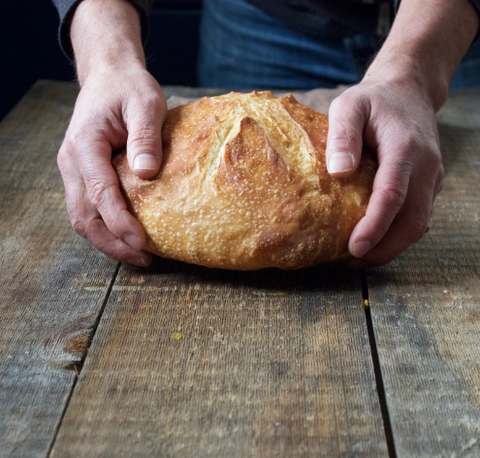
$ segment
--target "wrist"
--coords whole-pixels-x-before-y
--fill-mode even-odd
[[[362,82],[372,82],[381,83],[385,85],[395,85],[403,87],[406,95],[410,92],[417,97],[420,95],[432,108],[435,112],[439,110],[445,101],[448,93],[448,88],[450,79],[448,75],[440,69],[434,65],[430,66],[422,59],[416,58],[414,54],[410,54],[406,53],[402,54],[392,53],[379,54],[368,70]]]
[[[412,84],[423,91],[436,111],[438,110],[446,99],[449,83],[465,53],[476,35],[478,28],[478,17],[470,3],[466,0],[447,1],[443,0],[402,0],[398,13],[388,38],[367,73],[366,80],[373,78]]]
[[[141,37],[141,26],[137,11],[127,0],[84,0],[78,7],[73,18],[71,28],[71,36],[74,53],[78,79],[81,86],[90,75],[122,71],[138,66],[145,68],[145,60]]]

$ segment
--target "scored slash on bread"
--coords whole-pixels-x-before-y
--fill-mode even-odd
[[[328,124],[328,117],[301,104],[290,94],[278,99],[269,92],[254,92],[249,94],[233,93],[201,100],[169,110],[162,132],[163,163],[157,176],[149,180],[139,179],[129,168],[125,150],[112,158],[129,208],[147,232],[147,250],[160,256],[209,267],[239,270],[255,270],[268,267],[296,269],[348,256],[348,240],[355,226],[365,213],[377,166],[372,154],[365,152],[357,171],[347,178],[334,178],[328,174],[325,162],[325,153]]]

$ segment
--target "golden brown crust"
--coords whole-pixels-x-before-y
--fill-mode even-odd
[[[164,157],[160,173],[152,180],[140,180],[130,171],[124,151],[113,159],[130,210],[145,228],[148,240],[148,250],[161,256],[210,267],[241,270],[254,270],[267,267],[294,269],[332,260],[348,254],[347,245],[352,230],[364,214],[371,191],[376,163],[365,154],[358,169],[350,178],[333,178],[326,172],[325,151],[328,121],[326,116],[299,104],[291,94],[278,99],[269,92],[255,92],[250,94],[233,93],[218,97],[208,98],[170,110],[162,131]]]

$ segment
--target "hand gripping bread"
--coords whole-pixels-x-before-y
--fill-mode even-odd
[[[357,171],[349,178],[333,178],[326,172],[325,151],[328,123],[326,116],[300,104],[291,94],[278,99],[269,92],[254,92],[250,94],[231,93],[223,96],[208,98],[169,110],[162,132],[163,162],[159,174],[152,180],[139,179],[129,169],[125,151],[115,156],[113,160],[129,209],[145,228],[148,241],[146,249],[160,256],[214,268],[253,270],[269,267],[296,269],[328,261],[348,255],[347,243],[354,227],[364,215],[371,191],[377,163],[365,154]]]

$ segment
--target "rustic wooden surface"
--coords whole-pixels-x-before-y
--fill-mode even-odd
[[[387,456],[382,421],[375,385],[358,274],[338,265],[287,273],[272,271],[245,273],[209,270],[160,260],[153,269],[141,270],[122,265],[55,445],[52,456],[71,457],[161,456],[242,457]]]
[[[154,457],[264,457],[416,456],[461,457],[480,456],[480,339],[479,326],[480,214],[480,91],[453,93],[439,117],[447,177],[427,237],[390,265],[367,272],[371,312],[364,314],[359,276],[340,263],[289,273],[274,271],[239,273],[212,270],[159,259],[148,269],[120,266],[94,250],[71,230],[63,200],[63,189],[54,159],[70,116],[77,89],[72,83],[39,82],[0,126],[0,225],[2,237],[0,287],[0,457]],[[168,93],[188,97],[201,94],[196,89],[169,88]]]
[[[56,166],[56,153],[63,137],[75,97],[75,89],[57,84],[41,83],[36,85],[16,108],[0,125],[0,231],[1,237],[0,268],[0,457],[45,457],[48,453],[76,379],[76,366],[80,363],[116,269],[117,264],[89,247],[87,243],[73,233],[66,215],[63,186]]]
[[[444,187],[437,200],[429,232],[422,240],[394,262],[384,267],[370,270],[368,277],[371,309],[397,454],[400,457],[480,457],[480,91],[465,91],[451,94],[449,102],[439,114],[438,119],[446,177]]]

